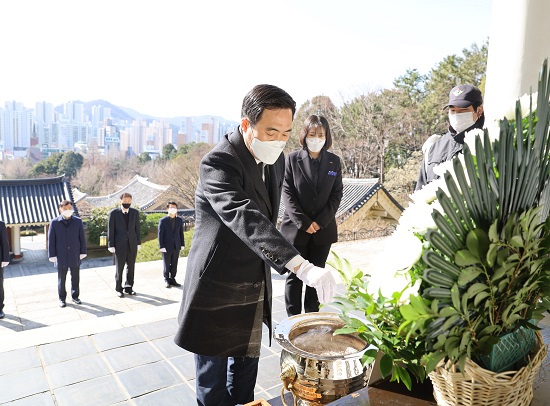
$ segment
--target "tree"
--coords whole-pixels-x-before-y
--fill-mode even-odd
[[[4,178],[7,179],[26,179],[30,177],[31,164],[30,160],[22,158],[17,158],[13,159],[5,159],[2,161],[0,161],[0,179]]]
[[[402,206],[406,207],[410,200],[408,196],[414,192],[422,160],[422,155],[421,151],[414,151],[408,159],[404,161],[403,166],[395,166],[388,170],[384,184],[384,186],[388,191]]]
[[[190,207],[194,207],[194,196],[199,180],[199,165],[201,160],[206,153],[210,151],[213,146],[208,144],[200,143],[192,146],[186,154],[180,155],[173,160],[161,162],[156,168],[155,178],[160,183],[172,185],[173,198],[180,201],[184,205]]]
[[[31,177],[39,177],[43,175],[58,175],[59,163],[63,157],[63,153],[59,152],[51,155],[44,160],[41,161],[34,165],[34,167],[30,170],[29,175]]]
[[[78,171],[82,167],[84,158],[80,153],[76,153],[71,151],[64,153],[58,164],[58,168],[57,175],[64,175],[70,178],[74,177]]]
[[[177,151],[173,144],[169,143],[163,146],[162,151],[162,159],[167,160],[173,159],[176,155]]]
[[[138,157],[138,159],[139,163],[143,164],[147,162],[150,162],[152,159],[148,152],[142,152]]]

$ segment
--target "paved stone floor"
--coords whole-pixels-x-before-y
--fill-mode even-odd
[[[161,260],[137,264],[135,289],[138,296],[119,298],[114,293],[114,268],[111,257],[84,260],[81,272],[81,306],[67,302],[67,308],[58,308],[56,269],[47,261],[43,240],[24,238],[23,243],[23,260],[9,265],[5,270],[6,318],[0,321],[0,404],[23,406],[108,405],[194,405],[194,362],[191,354],[175,345],[172,340],[177,325],[176,318],[181,297],[181,288],[166,289],[163,285]],[[270,399],[280,395],[281,388],[279,363],[280,349],[276,343],[269,347],[267,332],[264,332],[260,369],[255,394],[256,398]],[[335,244],[333,250],[356,266],[365,268],[375,253],[383,246],[384,239]],[[284,308],[284,277],[273,273],[274,310],[273,316],[276,324],[287,317]],[[550,405],[548,357],[535,385],[535,399],[533,405]],[[177,279],[182,280],[187,259],[181,259]],[[546,343],[550,340],[550,328],[544,328]],[[544,326],[550,327],[550,320]]]

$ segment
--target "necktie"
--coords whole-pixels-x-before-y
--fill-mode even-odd
[[[264,184],[268,193],[269,197],[271,198],[270,182],[269,177],[269,169],[267,165],[261,162],[257,164],[260,171],[260,174],[264,182]]]

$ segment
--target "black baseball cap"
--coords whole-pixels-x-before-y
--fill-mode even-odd
[[[461,108],[465,108],[475,104],[479,105],[483,104],[483,100],[481,92],[479,89],[472,85],[466,84],[455,86],[450,92],[449,95],[449,102],[443,107],[446,108],[452,106]]]

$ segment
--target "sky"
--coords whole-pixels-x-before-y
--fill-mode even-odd
[[[0,2],[0,108],[8,100],[20,101],[32,109],[36,101],[46,101],[58,105],[71,100],[89,101],[100,99],[150,115],[161,117],[215,115],[238,121],[243,96],[256,84],[267,83],[281,87],[294,98],[298,106],[318,95],[329,96],[337,106],[363,92],[392,87],[393,80],[412,68],[426,74],[447,55],[458,54],[475,43],[480,45],[489,37],[492,0],[225,0],[19,0]]]

